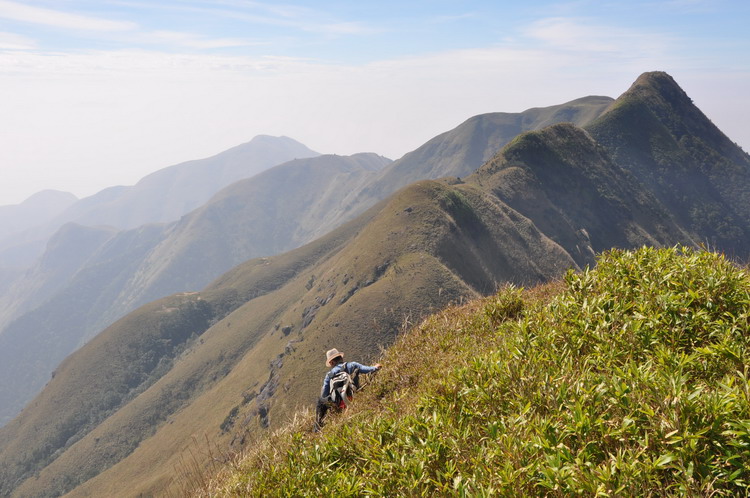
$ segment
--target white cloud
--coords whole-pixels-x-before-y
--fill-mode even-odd
[[[35,7],[12,1],[0,0],[0,18],[67,29],[93,31],[128,31],[138,28],[135,23],[124,21],[116,21],[94,17],[69,13],[51,9]]]
[[[155,44],[168,44],[180,47],[200,50],[254,46],[264,44],[256,41],[236,38],[211,38],[190,33],[163,30],[148,33],[144,33],[138,36],[138,40],[148,43]]]
[[[36,42],[30,38],[18,34],[10,33],[0,32],[0,50],[30,50],[36,48]]]
[[[604,25],[580,18],[553,17],[538,20],[526,27],[522,32],[528,37],[542,43],[551,49],[593,53],[614,52],[622,54],[629,53],[639,54],[656,52],[660,54],[665,52],[671,41],[666,35],[652,32]]]

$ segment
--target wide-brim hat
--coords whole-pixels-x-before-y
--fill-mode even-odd
[[[340,352],[336,349],[335,348],[328,351],[327,350],[326,357],[326,365],[330,366],[332,360],[337,359],[335,358],[341,357],[343,360],[344,354]]]

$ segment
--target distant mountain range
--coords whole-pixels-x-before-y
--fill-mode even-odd
[[[66,209],[75,203],[77,199],[73,194],[50,190],[37,193],[18,205],[0,206],[0,269],[10,275],[18,274],[42,252],[44,244],[44,240],[25,237],[26,232],[33,228],[46,225]],[[0,292],[8,287],[13,278],[3,278],[0,282]],[[29,255],[30,250],[33,254]]]
[[[106,246],[133,264],[120,279],[128,283],[146,300],[170,289],[156,286],[157,275],[185,276],[219,260],[231,264],[261,238],[277,251],[311,241],[288,252],[251,259],[228,270],[199,292],[180,292],[142,305],[98,334],[59,365],[42,392],[0,431],[0,493],[16,496],[56,496],[72,490],[71,496],[150,494],[170,487],[175,471],[191,456],[197,466],[209,459],[203,437],[210,446],[240,445],[245,435],[279,425],[301,407],[313,405],[324,372],[323,352],[334,346],[366,362],[394,340],[400,328],[449,303],[493,292],[505,282],[531,286],[593,263],[595,253],[614,247],[706,243],[742,258],[748,258],[750,157],[733,144],[701,113],[668,74],[646,72],[617,101],[595,96],[549,110],[528,111],[528,131],[501,139],[508,115],[478,116],[393,163],[373,155],[328,156],[285,164],[219,192],[210,202],[172,225],[109,234],[111,238],[128,237],[142,255]],[[35,344],[62,340],[63,314],[52,310],[25,314],[10,326],[36,319],[18,338],[48,321],[50,333]],[[81,293],[96,288],[90,296],[106,296],[105,286],[80,283],[79,292],[59,292],[46,303],[59,299],[71,316],[90,299]],[[93,248],[106,233],[74,226],[69,234],[58,234],[60,251],[70,236]],[[94,283],[122,264],[85,266],[71,281],[87,273]],[[227,269],[218,264],[200,277]],[[263,212],[249,200],[262,198]]]
[[[0,206],[0,240],[17,233],[32,227],[46,223],[58,215],[78,200],[73,194],[51,190],[45,190],[30,197],[19,205]]]
[[[103,225],[123,229],[134,228],[149,223],[172,222],[201,205],[222,188],[239,180],[250,177],[268,168],[296,158],[314,157],[319,154],[292,139],[285,137],[258,136],[248,142],[206,159],[190,161],[162,169],[145,177],[133,186],[121,186],[108,188],[92,196],[77,200],[70,194],[54,193],[39,193],[18,206],[0,206],[0,268],[27,268],[41,255],[49,237],[65,223],[72,222],[90,226]]]

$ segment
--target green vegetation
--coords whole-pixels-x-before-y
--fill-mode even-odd
[[[750,317],[750,275],[718,254],[680,248],[662,249],[645,248],[633,251],[614,250],[599,257],[596,269],[566,275],[564,282],[524,292],[508,286],[496,296],[438,313],[401,337],[386,354],[383,371],[357,398],[355,406],[318,435],[308,433],[304,417],[255,448],[204,491],[214,495],[364,495],[509,495],[571,494],[640,496],[654,494],[745,495],[750,485],[750,377],[747,330]]]
[[[750,176],[750,157],[738,148],[693,104],[691,100],[668,74],[660,72],[644,73],[600,118],[585,126],[593,138],[610,153],[614,162],[639,180],[695,238],[747,259],[750,239],[748,180]]]

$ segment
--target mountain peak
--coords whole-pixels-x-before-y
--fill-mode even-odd
[[[36,192],[21,203],[22,204],[26,205],[33,204],[44,204],[57,203],[68,204],[76,201],[77,197],[73,193],[56,190],[49,189]]]
[[[675,80],[667,73],[663,71],[651,71],[642,73],[636,80],[632,86],[641,85],[670,85],[675,87],[679,87]]]
[[[296,144],[303,145],[299,142],[289,137],[285,136],[275,136],[263,134],[259,134],[252,138],[249,143],[261,144],[282,143],[292,144]]]
[[[692,100],[668,73],[660,71],[642,73],[636,80],[627,92],[622,96],[637,96],[659,100],[661,104],[666,104],[674,107],[684,105],[692,106]]]
[[[645,126],[652,126],[650,133],[656,133],[652,119],[656,118],[660,126],[664,126],[663,132],[667,131],[676,141],[687,135],[694,135],[709,143],[715,148],[720,149],[743,162],[742,153],[732,143],[701,111],[687,94],[668,73],[659,71],[642,73],[626,92],[621,95],[607,110],[597,122],[590,125],[586,129],[601,128],[600,124],[610,120],[618,114],[620,119],[628,119],[631,126],[645,132]]]

